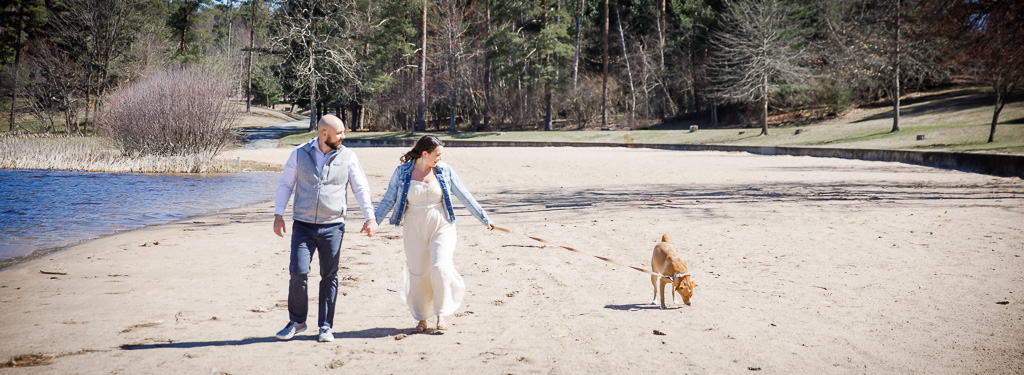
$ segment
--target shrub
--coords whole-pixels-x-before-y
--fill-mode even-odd
[[[581,75],[575,88],[569,87],[567,94],[563,96],[559,106],[569,114],[569,120],[574,121],[579,129],[584,129],[593,121],[600,122],[601,117],[602,85],[602,77],[595,75]],[[617,81],[613,77],[609,77],[608,86],[609,117],[614,113],[614,105],[621,97],[620,88]]]
[[[116,147],[126,156],[199,156],[211,159],[226,146],[239,139],[239,134],[232,127],[237,120],[238,108],[226,99],[232,87],[225,76],[197,68],[184,68],[163,71],[134,84],[121,86],[111,95],[110,102],[101,120],[100,126],[106,135],[110,136]]]

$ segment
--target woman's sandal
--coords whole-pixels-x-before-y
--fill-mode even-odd
[[[427,325],[426,321],[420,321],[417,326],[413,329],[413,333],[421,333],[425,332],[427,328]]]
[[[447,330],[448,328],[447,324],[443,321],[441,321],[437,323],[437,330]]]

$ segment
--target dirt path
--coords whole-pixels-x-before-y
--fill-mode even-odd
[[[600,148],[449,148],[443,154],[499,225],[639,266],[648,266],[651,250],[663,232],[670,233],[699,285],[692,306],[675,305],[665,311],[651,304],[652,288],[646,275],[508,234],[487,231],[461,208],[458,212],[459,245],[454,261],[467,283],[467,298],[445,334],[408,335],[414,323],[397,296],[403,259],[400,229],[386,226],[376,238],[361,237],[353,224],[345,237],[335,343],[319,344],[309,330],[291,342],[277,342],[272,335],[285,324],[288,241],[272,235],[269,203],[184,222],[107,237],[0,273],[0,360],[34,352],[53,357],[45,366],[1,370],[6,373],[360,373],[584,373],[661,372],[701,374],[744,373],[1021,373],[1024,369],[1024,226],[1024,181],[892,163],[786,156]],[[377,201],[403,148],[357,148]],[[288,149],[230,151],[225,157],[283,164]]]
[[[262,127],[255,127],[243,129],[246,139],[240,149],[271,149],[277,147],[279,139],[290,134],[308,129],[309,125],[309,120],[308,118]]]

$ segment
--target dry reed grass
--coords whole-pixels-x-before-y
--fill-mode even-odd
[[[236,168],[215,160],[213,152],[162,156],[151,155],[134,157],[124,156],[121,152],[96,140],[57,139],[13,138],[0,138],[0,169],[41,169],[104,172],[173,173],[204,173],[235,172]]]

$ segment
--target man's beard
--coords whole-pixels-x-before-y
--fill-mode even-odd
[[[330,149],[334,150],[338,150],[340,146],[341,142],[342,141],[340,141],[333,143],[331,141],[327,140],[325,140],[325,143]]]

